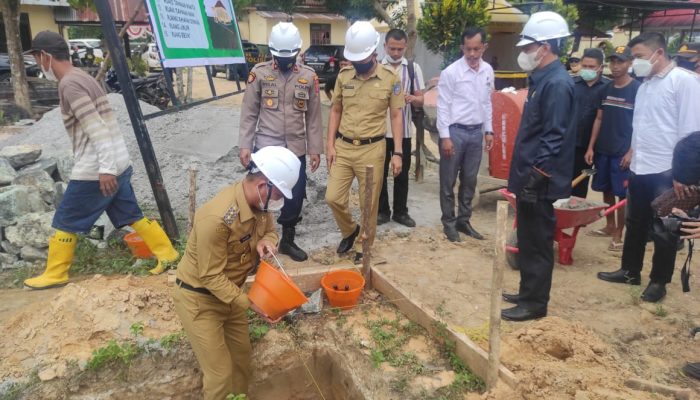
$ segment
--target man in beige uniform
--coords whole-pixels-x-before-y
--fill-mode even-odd
[[[296,63],[296,57],[302,46],[301,37],[298,30],[292,23],[280,22],[272,29],[269,44],[274,60],[255,65],[249,76],[241,110],[239,145],[241,162],[245,167],[249,163],[251,151],[272,145],[286,147],[297,155],[301,163],[298,182],[292,191],[294,196],[286,201],[277,222],[283,226],[283,234],[279,249],[282,254],[287,254],[295,261],[305,261],[308,255],[294,243],[295,227],[299,221],[306,189],[306,154],[309,154],[312,173],[319,167],[323,143],[318,78],[312,68]]]
[[[327,138],[327,160],[330,173],[327,186],[326,200],[332,210],[343,237],[337,249],[337,253],[345,253],[352,248],[358,235],[366,236],[372,244],[376,231],[378,202],[382,181],[386,144],[385,137],[387,109],[390,109],[391,128],[394,137],[403,137],[402,109],[405,105],[400,79],[391,68],[377,63],[375,50],[379,42],[379,35],[368,21],[358,21],[351,26],[346,35],[345,56],[354,66],[343,68],[338,75],[330,115]],[[350,188],[355,177],[359,180],[361,212],[370,212],[368,231],[363,233],[349,211],[349,196]],[[372,210],[364,210],[364,199],[367,165],[374,165]],[[402,157],[401,151],[394,151],[391,159],[392,173],[395,178],[401,171]],[[358,246],[354,262],[360,262],[362,255]]]
[[[175,310],[181,321],[203,373],[203,394],[205,400],[224,400],[228,394],[245,394],[248,388],[251,352],[246,312],[249,307],[273,324],[263,312],[250,302],[241,288],[248,274],[257,263],[257,258],[276,251],[278,237],[270,211],[280,210],[284,197],[292,198],[292,188],[298,179],[299,159],[290,151],[284,147],[268,146],[253,154],[250,172],[244,180],[224,189],[196,212],[193,228],[188,239],[187,247],[177,269],[176,287],[173,291]]]

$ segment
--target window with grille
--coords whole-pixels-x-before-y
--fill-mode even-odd
[[[311,45],[327,45],[331,43],[330,37],[331,33],[331,24],[310,24],[311,40]]]

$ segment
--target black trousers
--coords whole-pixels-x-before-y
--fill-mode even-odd
[[[301,218],[300,217],[302,210],[303,202],[306,197],[306,185],[307,181],[306,168],[306,158],[304,154],[298,158],[301,163],[298,181],[292,189],[292,199],[285,198],[283,207],[277,221],[284,228],[294,228]]]
[[[407,202],[409,181],[409,171],[411,164],[411,138],[403,138],[402,143],[402,170],[400,174],[394,178],[393,195],[394,215],[408,214]],[[388,194],[387,183],[388,173],[391,159],[395,146],[395,142],[393,138],[386,138],[386,155],[383,174],[383,182],[379,200],[379,207],[378,211],[382,214],[391,215],[391,211]]]
[[[574,157],[574,169],[572,175],[572,180],[576,178],[581,174],[583,170],[591,168],[585,161],[584,157],[587,150],[587,148],[583,147],[576,147]],[[589,185],[590,177],[586,177],[583,181],[579,183],[576,187],[572,188],[572,192],[571,195],[577,197],[586,198],[588,190]]]
[[[547,200],[541,200],[533,205],[524,205],[518,200],[517,205],[517,235],[519,252],[516,258],[521,277],[519,291],[519,298],[518,305],[524,308],[535,310],[547,309],[551,287],[554,258],[553,248],[554,232],[556,224],[553,203]]]
[[[630,174],[628,186],[626,212],[626,228],[622,258],[621,268],[633,274],[640,274],[642,270],[647,240],[655,215],[650,203],[665,191],[673,186],[671,170],[662,173],[642,175]],[[661,283],[670,283],[674,271],[677,247],[677,242],[671,243],[667,240],[663,240],[652,235],[654,242],[654,250],[650,278],[652,282]]]

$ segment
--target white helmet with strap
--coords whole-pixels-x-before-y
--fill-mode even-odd
[[[344,55],[346,59],[352,62],[362,61],[371,55],[376,49],[380,40],[380,35],[369,21],[357,21],[347,30],[345,38],[345,44]]]
[[[292,199],[292,189],[298,180],[301,164],[300,160],[293,152],[286,148],[279,146],[269,146],[263,148],[252,154],[251,158],[254,165],[273,185],[279,189],[286,198]]]
[[[521,40],[516,45],[516,47],[524,46],[536,42],[542,42],[553,39],[564,38],[570,36],[569,28],[567,23],[561,15],[551,11],[543,11],[532,14],[524,27],[520,36]]]
[[[280,22],[272,28],[269,41],[268,42],[271,54],[278,57],[292,57],[297,55],[301,49],[302,45],[302,41],[300,33],[297,27],[292,22]]]

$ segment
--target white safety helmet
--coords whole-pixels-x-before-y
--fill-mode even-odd
[[[279,189],[286,198],[292,199],[292,189],[298,181],[301,163],[299,159],[293,152],[286,148],[279,146],[269,146],[263,148],[252,154],[251,158],[256,167],[273,185]]]
[[[300,33],[297,27],[292,22],[280,22],[272,28],[268,44],[271,54],[278,57],[292,57],[298,54],[302,47],[302,41]]]
[[[380,40],[380,35],[369,21],[358,21],[353,23],[346,33],[344,55],[347,60],[353,62],[362,61],[371,55],[376,49]]]
[[[520,37],[521,40],[516,44],[516,47],[524,46],[536,42],[541,42],[553,39],[564,38],[570,36],[569,28],[567,23],[561,15],[551,11],[543,11],[532,14],[524,27]]]

